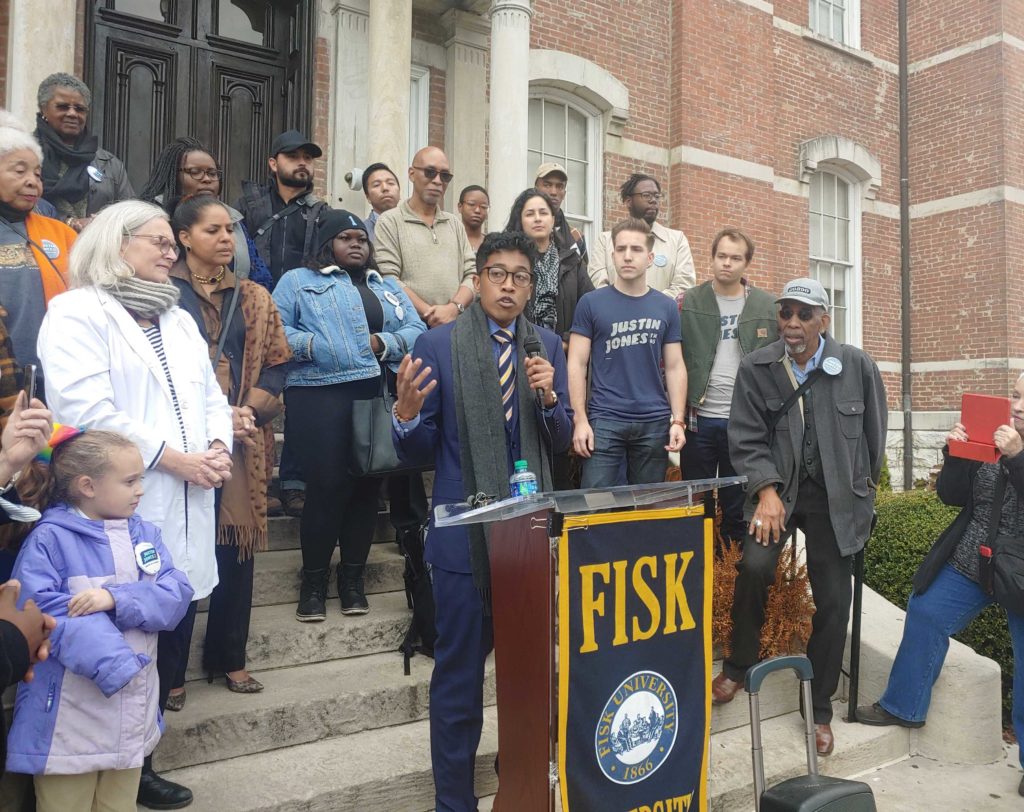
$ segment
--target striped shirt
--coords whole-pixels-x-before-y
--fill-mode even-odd
[[[181,432],[182,440],[182,448],[183,452],[188,452],[188,441],[183,417],[165,353],[161,332],[158,323],[148,328],[142,328],[144,333],[160,362],[167,380],[175,412]],[[162,448],[151,467],[156,465],[163,453]]]

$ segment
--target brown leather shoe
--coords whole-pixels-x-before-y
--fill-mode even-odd
[[[711,691],[713,704],[725,704],[731,701],[742,687],[742,683],[732,680],[726,676],[724,671],[714,678],[711,684]]]
[[[267,495],[267,510],[268,516],[278,517],[284,515],[284,509],[281,501],[278,497],[271,495]]]
[[[827,756],[833,753],[834,747],[834,736],[830,724],[817,724],[814,726],[815,732],[815,739],[817,754],[820,756]]]
[[[305,497],[305,492],[302,490],[287,489],[281,491],[281,500],[284,511],[287,515],[292,517],[301,518],[304,509]]]

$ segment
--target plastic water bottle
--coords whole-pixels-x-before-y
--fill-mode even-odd
[[[525,460],[517,460],[514,464],[514,473],[510,478],[509,482],[510,488],[510,496],[515,497],[526,496],[537,493],[538,488],[536,475],[528,470],[528,462]]]

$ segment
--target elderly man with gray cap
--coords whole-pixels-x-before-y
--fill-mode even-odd
[[[728,703],[740,689],[747,669],[757,663],[769,587],[773,585],[783,537],[797,528],[804,533],[808,574],[816,607],[807,652],[813,668],[812,696],[817,752],[828,756],[834,748],[831,699],[838,687],[852,596],[852,559],[869,537],[877,485],[884,454],[887,420],[886,394],[876,363],[860,349],[836,342],[829,334],[829,297],[819,281],[806,278],[788,282],[777,301],[780,340],[746,355],[740,363],[730,412],[729,449],[737,473],[747,477],[744,517],[749,526],[736,576],[731,647],[722,672],[711,683],[714,704]]]

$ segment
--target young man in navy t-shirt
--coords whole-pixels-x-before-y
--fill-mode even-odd
[[[682,354],[679,315],[674,301],[646,285],[647,269],[651,262],[654,238],[646,221],[632,218],[618,223],[611,231],[616,278],[614,284],[585,294],[579,301],[571,329],[568,363],[570,401],[575,409],[573,447],[583,461],[582,488],[596,488],[620,484],[624,462],[629,485],[664,481],[668,451],[679,451],[685,443],[686,372]],[[591,369],[591,396],[587,402],[587,366]]]

